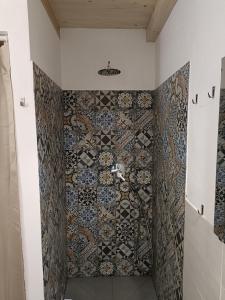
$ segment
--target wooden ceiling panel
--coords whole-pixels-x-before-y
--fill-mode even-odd
[[[41,0],[57,32],[59,32],[59,27],[76,28],[147,28],[147,41],[154,42],[157,38],[177,1],[178,0]]]
[[[61,27],[94,28],[146,28],[149,20],[154,10],[156,0],[82,0],[49,0]]]

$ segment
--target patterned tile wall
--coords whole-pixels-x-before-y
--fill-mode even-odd
[[[220,100],[219,124],[218,139],[217,162],[217,167],[216,190],[216,197],[214,226],[214,230],[217,235],[221,241],[225,242],[225,186],[225,89],[221,89]]]
[[[69,276],[125,276],[150,274],[152,270],[152,174],[152,161],[153,139],[152,121],[153,117],[151,92],[145,91],[64,91],[64,101],[65,105],[64,118],[64,125],[66,172],[67,226],[68,247],[67,251]],[[125,182],[121,182],[110,170],[115,163],[123,163],[126,169]]]
[[[153,188],[154,201],[153,210],[153,236],[154,258],[154,280],[159,300],[182,300],[183,278],[183,255],[184,221],[185,189],[186,163],[186,150],[188,93],[189,75],[189,64],[187,64],[159,87],[155,94],[154,105],[153,109],[155,118],[154,134],[155,138],[154,153],[154,165]]]
[[[60,88],[52,81],[34,64],[35,105],[36,109],[37,135],[39,166],[41,210],[42,234],[43,268],[44,280],[45,300],[60,300],[64,292],[66,280],[66,226],[65,203],[65,171],[64,164],[63,125],[63,106],[61,96],[62,94]]]
[[[67,237],[67,263],[69,276],[117,276],[144,275],[152,273],[152,261],[154,249],[154,261],[153,272],[159,300],[182,300],[183,243],[186,142],[187,111],[189,64],[184,67],[162,85],[155,93],[155,105],[152,111],[152,97],[149,91],[63,91],[64,111],[61,102],[61,90],[34,64],[35,89],[40,179],[45,299],[59,299],[65,287],[66,276],[65,235],[65,220],[64,201],[66,193]],[[109,171],[116,162],[124,164],[126,169],[126,182],[122,182]],[[63,110],[64,112],[64,153],[63,150]],[[64,175],[64,157],[66,166],[66,181]],[[152,185],[154,194],[154,206],[152,202]]]

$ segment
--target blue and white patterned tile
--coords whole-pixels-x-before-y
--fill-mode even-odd
[[[98,185],[97,184],[98,179],[97,170],[94,168],[82,168],[84,169],[79,169],[77,179],[77,184],[81,186],[86,187],[90,186],[90,187]]]
[[[74,150],[77,146],[79,142],[79,137],[77,133],[74,130],[73,131],[71,127],[67,126],[65,126],[64,129],[64,146],[65,150]]]
[[[64,112],[66,116],[68,115],[72,115],[76,112],[77,106],[77,92],[75,91],[63,91],[64,108]]]
[[[94,228],[97,223],[97,218],[98,214],[97,209],[95,206],[83,206],[79,207],[79,218],[78,216],[79,222],[79,226],[81,226],[85,228]]]
[[[66,198],[67,202],[66,203],[66,207],[67,211],[74,212],[76,213],[77,212],[78,198],[77,188],[76,188],[71,184],[67,183],[66,188]]]
[[[115,206],[116,197],[116,193],[115,188],[113,185],[112,187],[106,186],[98,186],[97,193],[97,200],[99,204],[105,207]]]
[[[115,112],[109,111],[101,111],[96,113],[96,129],[98,130],[107,131],[115,129],[116,120],[117,116]]]

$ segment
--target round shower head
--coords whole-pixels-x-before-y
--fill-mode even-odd
[[[102,76],[111,76],[118,75],[122,72],[118,69],[112,68],[110,64],[110,61],[108,61],[108,66],[105,68],[98,71],[98,74]]]

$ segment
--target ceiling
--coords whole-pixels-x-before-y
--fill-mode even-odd
[[[61,27],[72,27],[95,28],[146,28],[148,24],[149,19],[153,12],[156,0],[83,0],[49,0]]]
[[[177,0],[41,0],[45,7],[57,31],[62,27],[71,28],[147,28],[147,39],[150,41],[154,41],[158,35],[166,21]]]

